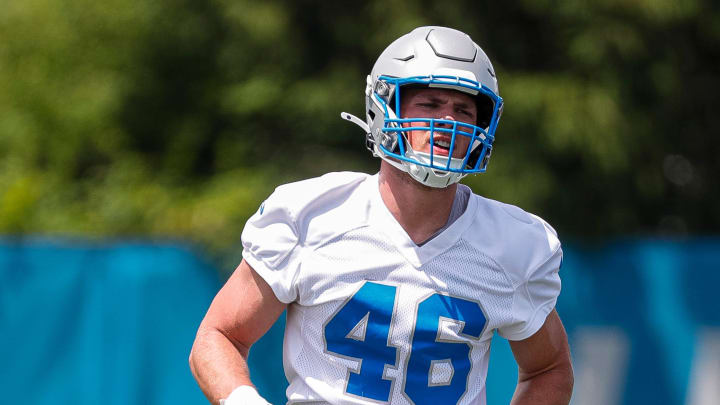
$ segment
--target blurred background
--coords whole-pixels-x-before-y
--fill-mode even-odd
[[[356,2],[209,0],[103,0],[3,0],[0,21],[0,355],[6,362],[0,373],[0,402],[39,404],[193,404],[205,401],[186,365],[195,331],[213,296],[241,258],[240,234],[246,220],[278,184],[341,170],[377,172],[378,162],[366,151],[362,131],[338,117],[341,110],[363,116],[365,78],[379,53],[394,39],[419,25],[444,25],[464,31],[480,44],[494,63],[505,107],[488,173],[464,180],[476,193],[519,206],[550,221],[565,244],[564,289],[557,307],[568,328],[576,369],[574,404],[720,404],[720,307],[716,292],[720,283],[720,116],[716,112],[720,99],[720,4],[707,0],[562,1],[532,0],[503,2],[396,0]],[[283,403],[285,382],[281,367],[282,319],[251,353],[255,384],[273,403]],[[488,404],[508,403],[518,374],[506,342],[498,339],[493,345],[488,386]]]

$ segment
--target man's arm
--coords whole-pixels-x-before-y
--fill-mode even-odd
[[[199,328],[189,358],[191,370],[203,392],[213,404],[218,404],[220,399],[226,398],[239,385],[252,385],[247,365],[248,352],[252,344],[266,333],[287,306],[278,300],[269,285],[243,260],[227,282],[217,294]]]
[[[510,341],[510,345],[519,367],[518,383],[510,405],[567,405],[571,397],[574,379],[566,333],[562,323],[556,311],[554,309],[547,317],[545,323],[532,337],[519,341]]]

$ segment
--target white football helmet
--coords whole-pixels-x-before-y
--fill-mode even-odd
[[[381,54],[368,77],[365,91],[366,101],[366,123],[349,113],[341,113],[342,117],[362,127],[367,135],[367,146],[373,153],[394,166],[410,174],[414,179],[427,186],[441,188],[457,182],[468,174],[485,172],[490,157],[494,136],[502,112],[503,102],[499,95],[497,82],[492,64],[481,48],[467,35],[459,31],[443,27],[429,26],[418,28],[394,41]],[[473,96],[477,105],[477,121],[474,125],[432,117],[405,118],[400,110],[401,90],[404,86],[453,89]],[[430,133],[430,153],[415,151],[410,146],[408,137],[411,130],[424,130]],[[433,155],[435,133],[443,133],[452,138],[447,156]],[[458,135],[471,138],[463,158],[451,158]]]

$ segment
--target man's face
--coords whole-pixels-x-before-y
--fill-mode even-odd
[[[471,95],[454,90],[446,89],[422,88],[411,88],[401,90],[401,118],[429,118],[450,120],[475,125],[477,121],[477,107],[475,101]],[[416,151],[430,153],[431,141],[429,130],[412,130],[408,135],[410,146]],[[433,154],[440,156],[448,156],[452,136],[452,132],[440,132],[436,130],[433,136],[434,143]],[[452,158],[464,158],[470,141],[469,137],[458,134],[455,138],[455,143]],[[416,122],[403,124],[404,127],[430,126],[425,123]],[[436,123],[436,128],[447,128],[452,129],[452,125]],[[467,133],[473,133],[469,128],[464,127],[457,129]]]

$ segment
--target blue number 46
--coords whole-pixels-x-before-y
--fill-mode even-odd
[[[457,403],[467,391],[468,378],[471,367],[470,352],[472,347],[469,343],[442,339],[439,332],[441,321],[447,320],[460,325],[458,333],[475,339],[479,338],[486,324],[486,317],[478,303],[460,298],[434,293],[418,302],[415,327],[410,340],[410,350],[404,375],[403,393],[415,404]],[[394,381],[385,374],[386,368],[397,368],[399,361],[398,349],[390,344],[391,325],[396,302],[397,287],[373,282],[366,282],[336,313],[325,325],[324,332],[326,351],[336,356],[355,360],[359,362],[358,370],[349,370],[345,389],[346,393],[380,402],[389,402]]]

